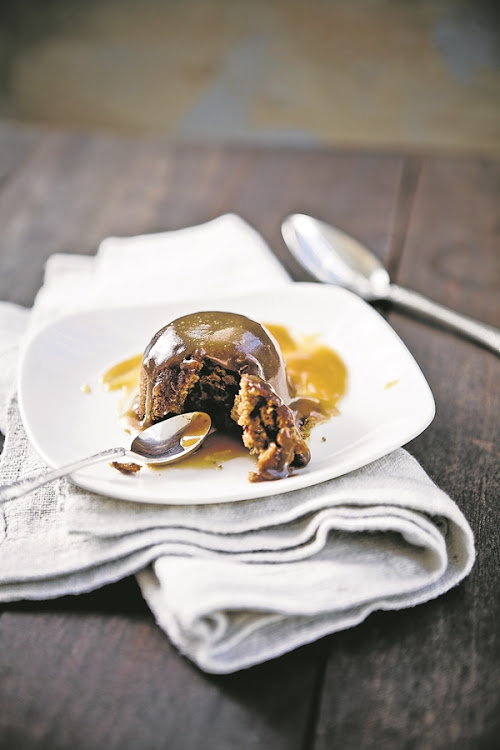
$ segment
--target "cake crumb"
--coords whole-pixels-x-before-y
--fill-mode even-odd
[[[321,440],[323,441],[321,442],[326,442],[327,438],[324,436],[322,436]]]
[[[133,462],[127,463],[123,463],[116,461],[110,463],[111,467],[116,469],[125,475],[129,475],[134,474],[141,470],[141,465]]]
[[[83,393],[88,394],[90,394],[91,393],[91,389],[90,385],[86,382],[85,382],[81,385],[80,389]]]

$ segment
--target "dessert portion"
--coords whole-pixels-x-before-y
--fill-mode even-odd
[[[284,361],[274,338],[263,326],[245,316],[233,313],[210,311],[191,314],[174,320],[155,334],[143,354],[137,413],[143,428],[179,413],[199,410],[207,412],[218,430],[240,435],[245,447],[257,457],[257,471],[250,474],[250,481],[281,479],[293,473],[293,468],[303,467],[309,462],[310,454],[296,421],[296,415],[290,407],[291,400]]]

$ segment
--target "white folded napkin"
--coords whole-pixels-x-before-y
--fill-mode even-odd
[[[361,470],[310,488],[254,500],[195,506],[162,506],[116,500],[89,493],[63,479],[2,506],[0,517],[0,601],[47,598],[90,590],[136,573],[141,590],[157,621],[180,650],[207,672],[232,672],[272,658],[326,634],[358,624],[373,610],[406,608],[442,594],[467,576],[474,562],[474,544],[469,525],[453,501],[436,487],[408,452],[401,449]],[[109,238],[102,243],[95,258],[57,254],[48,261],[44,283],[31,312],[0,302],[0,429],[7,435],[0,463],[0,482],[7,483],[44,469],[26,437],[17,406],[14,378],[20,341],[57,317],[76,310],[98,306],[151,303],[275,287],[292,282],[256,232],[236,216],[226,215],[199,227],[167,233],[125,239]]]

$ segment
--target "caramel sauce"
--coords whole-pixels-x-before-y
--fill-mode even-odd
[[[302,417],[308,410],[321,414],[326,418],[338,413],[337,404],[346,392],[348,379],[347,368],[338,354],[320,341],[317,335],[308,336],[293,334],[284,326],[265,323],[266,327],[278,342],[285,361],[291,392],[294,397],[291,406]]]
[[[209,435],[200,448],[194,453],[188,456],[174,465],[178,469],[220,470],[226,462],[238,458],[252,458],[242,442],[238,438],[221,433],[216,432]],[[159,465],[148,465],[148,468],[156,472],[168,471],[171,467]]]
[[[142,355],[136,355],[118,363],[107,370],[101,377],[101,382],[107,390],[113,391],[114,390],[124,389],[128,390],[131,389],[136,390],[138,386],[141,368],[142,359]]]
[[[183,434],[180,442],[183,447],[188,448],[197,442],[201,436],[205,434],[211,423],[210,417],[205,412],[197,412],[191,420],[189,427]]]
[[[265,327],[277,341],[285,361],[292,401],[289,406],[294,412],[299,424],[310,426],[326,420],[338,413],[338,403],[346,392],[348,380],[347,368],[338,354],[319,340],[319,335],[308,336],[292,333],[286,326],[264,323]],[[142,429],[136,414],[138,389],[143,355],[136,355],[114,365],[102,375],[101,382],[108,391],[122,390],[122,397],[118,406],[119,419],[125,430],[133,435]],[[198,451],[177,464],[178,467],[204,469],[222,468],[223,463],[234,458],[250,456],[248,451],[238,439],[219,433],[214,433],[208,437]],[[199,425],[193,420],[190,433],[183,436],[183,445],[187,446],[196,441],[206,428],[201,421]],[[162,471],[162,466],[154,469]]]
[[[395,379],[386,383],[384,387],[384,390],[387,390],[393,387],[399,383],[399,379]]]
[[[106,390],[111,391],[121,390],[121,398],[117,409],[120,423],[128,434],[137,434],[141,429],[140,421],[137,416],[136,406],[142,361],[142,355],[136,355],[116,364],[110,368],[101,376],[100,381]]]
[[[221,469],[224,463],[235,458],[248,458],[250,454],[243,444],[240,439],[221,433],[216,432],[210,435],[196,452],[176,464],[177,468],[194,469]]]

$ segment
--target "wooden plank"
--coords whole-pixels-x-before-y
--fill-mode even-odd
[[[419,362],[433,390],[437,405],[436,421],[409,448],[440,487],[451,494],[468,519],[475,534],[478,558],[471,575],[456,589],[441,598],[413,610],[373,615],[360,628],[332,637],[316,739],[316,750],[325,750],[337,745],[347,748],[456,747],[464,748],[495,747],[500,726],[500,595],[500,558],[498,548],[500,469],[499,455],[500,413],[499,362],[494,355],[448,333],[393,313],[389,318]],[[499,326],[500,260],[498,217],[500,164],[463,159],[426,159],[423,166],[397,281],[458,310]]]
[[[148,158],[141,143],[103,136],[95,137],[77,134],[42,133],[38,148],[31,159],[11,178],[0,195],[0,221],[5,229],[0,242],[0,256],[2,260],[0,297],[30,305],[42,280],[43,265],[50,255],[57,252],[92,253],[102,238],[110,233],[125,234],[144,230],[148,225],[150,206],[154,199],[151,192],[158,188],[158,179],[163,186],[165,159],[159,164]],[[135,190],[141,190],[141,199],[135,200]],[[147,173],[141,172],[140,163],[144,163]]]
[[[278,223],[289,211],[301,209],[328,218],[364,240],[370,238],[373,249],[382,257],[388,252],[391,208],[400,175],[402,160],[395,157],[379,157],[303,151],[183,146],[173,149],[163,143],[79,134],[58,134],[46,133],[33,157],[0,194],[0,222],[3,228],[0,244],[2,267],[0,297],[29,305],[41,283],[43,264],[52,252],[93,253],[101,240],[110,234],[125,235],[175,228],[208,220],[224,212],[235,211],[257,227],[296,278],[308,278],[292,260],[281,239]],[[367,195],[375,195],[375,200],[365,201]]]
[[[67,748],[76,741],[79,750],[106,748],[112,750],[209,748],[231,750],[236,747],[291,749],[300,747],[309,708],[308,691],[313,689],[319,654],[319,648],[302,649],[274,664],[268,664],[233,676],[215,677],[201,673],[188,661],[180,657],[153,621],[132,581],[128,580],[90,595],[46,604],[12,606],[1,620],[0,636],[3,644],[2,671],[9,676],[4,681],[0,719],[1,746],[17,748]]]
[[[298,748],[311,744],[325,641],[304,648],[273,662],[230,676],[216,678],[202,674],[173,649],[139,600],[130,611],[132,580],[89,595],[52,602],[11,606],[0,620],[4,700],[0,720],[0,744],[22,748],[63,747],[76,740],[79,748],[234,748]],[[79,134],[44,133],[35,154],[11,177],[0,195],[0,297],[30,304],[40,283],[44,261],[53,252],[92,252],[105,235],[156,231],[204,221],[226,211],[236,211],[257,227],[293,272],[294,268],[279,235],[279,220],[290,211],[301,209],[335,222],[371,244],[383,258],[389,251],[393,212],[403,161],[398,157],[271,149],[170,146],[158,142]],[[111,613],[104,603],[112,598]]]
[[[241,173],[239,189],[227,194],[219,203],[220,211],[234,211],[258,228],[283,263],[298,281],[310,278],[292,259],[281,238],[280,222],[288,213],[303,212],[331,222],[369,244],[383,261],[389,255],[394,207],[403,168],[403,159],[396,156],[337,152],[332,150],[262,149],[248,152],[248,167]]]

